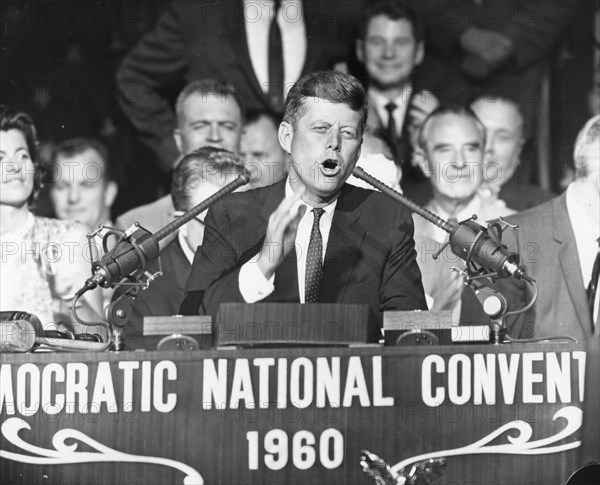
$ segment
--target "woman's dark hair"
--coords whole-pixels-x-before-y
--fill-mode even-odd
[[[35,169],[33,190],[27,201],[30,206],[34,205],[37,201],[40,192],[43,186],[43,169],[37,158],[37,149],[38,143],[36,130],[31,117],[27,114],[23,112],[18,112],[12,108],[2,105],[0,108],[0,131],[18,130],[23,134]]]

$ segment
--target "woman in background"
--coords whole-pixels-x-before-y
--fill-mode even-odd
[[[77,333],[83,333],[85,329],[77,328],[70,310],[71,302],[75,293],[90,275],[91,269],[88,246],[83,227],[77,223],[34,216],[31,210],[41,189],[42,171],[35,157],[37,143],[36,130],[30,117],[6,107],[0,108],[0,311],[24,311],[34,314],[41,320],[44,330],[66,328]],[[79,300],[78,315],[86,321],[100,321],[101,309],[101,292],[88,292]]]

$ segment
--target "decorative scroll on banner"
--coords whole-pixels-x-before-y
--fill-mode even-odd
[[[425,460],[444,459],[439,483],[563,483],[579,464],[586,353],[576,344],[530,344],[505,346],[478,346],[250,349],[216,350],[201,352],[136,352],[97,354],[53,354],[3,355],[0,370],[0,465],[3,483],[131,483],[238,484],[374,483],[362,470],[361,453],[371,453],[385,460],[395,477],[407,476],[409,470]]]

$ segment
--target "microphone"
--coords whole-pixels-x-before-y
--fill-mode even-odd
[[[40,320],[34,315],[26,312],[18,311],[2,311],[0,314],[0,353],[28,352],[33,348],[36,343],[40,343],[42,339],[42,326]]]
[[[92,275],[75,296],[80,296],[87,291],[100,286],[107,288],[112,287],[118,283],[124,278],[134,278],[144,273],[147,263],[159,255],[159,242],[233,191],[250,181],[250,176],[246,170],[234,180],[209,197],[186,212],[181,216],[153,234],[136,223],[123,233],[123,238],[109,251],[100,258],[92,263]],[[112,231],[107,236],[116,232]]]
[[[450,234],[449,239],[450,247],[453,253],[465,261],[467,265],[474,263],[491,272],[495,273],[500,277],[504,278],[512,276],[518,279],[522,279],[532,284],[534,280],[528,276],[523,268],[519,266],[519,254],[508,250],[510,249],[500,241],[501,229],[498,224],[492,224],[489,230],[473,220],[464,221],[457,224],[451,224],[425,208],[417,204],[364,171],[361,167],[356,166],[353,171],[354,176],[363,180],[404,205],[409,209]],[[499,233],[494,233],[495,229]]]

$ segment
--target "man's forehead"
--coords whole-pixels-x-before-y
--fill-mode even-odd
[[[393,31],[397,34],[402,34],[402,36],[407,36],[414,38],[413,24],[408,20],[403,18],[393,19],[384,14],[380,14],[369,19],[366,32],[367,37],[376,36],[382,36],[390,31]],[[382,22],[386,27],[386,31],[380,31]]]
[[[471,117],[464,115],[449,113],[440,116],[432,120],[429,129],[428,137],[430,141],[439,138],[449,138],[456,141],[456,134],[471,135],[478,141],[482,139],[484,135],[481,130],[476,121]]]
[[[241,122],[241,110],[234,98],[230,95],[224,95],[193,93],[187,98],[183,104],[183,116],[187,119],[222,118],[227,118],[237,122]]]
[[[299,115],[299,121],[309,122],[319,121],[340,122],[348,124],[360,123],[361,114],[354,110],[344,103],[333,102],[319,97],[308,97],[304,99]]]
[[[519,129],[523,127],[523,118],[515,105],[500,101],[492,102],[480,101],[472,105],[473,110],[487,128],[493,124],[495,128],[500,127],[513,130]]]

